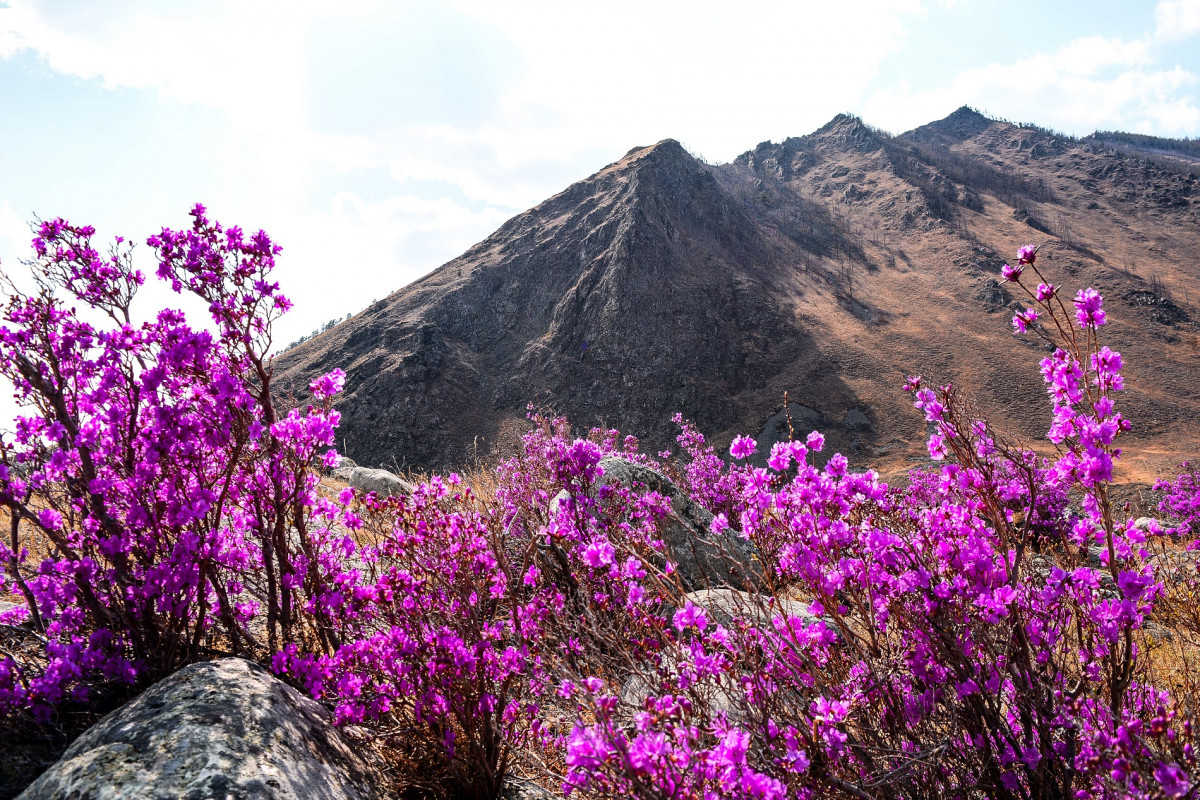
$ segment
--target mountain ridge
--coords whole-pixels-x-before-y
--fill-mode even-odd
[[[897,388],[905,372],[937,373],[979,392],[980,404],[1033,440],[1045,430],[1020,409],[1046,410],[1036,370],[1037,347],[1013,338],[1003,314],[1017,299],[997,278],[1003,258],[1026,240],[1040,243],[1053,278],[1071,290],[1093,282],[1111,298],[1114,339],[1134,366],[1142,353],[1158,365],[1132,368],[1132,406],[1154,409],[1140,436],[1152,454],[1130,473],[1148,473],[1195,447],[1199,407],[1179,384],[1200,376],[1189,290],[1200,264],[1200,196],[1195,177],[1086,141],[994,120],[965,107],[942,119],[895,137],[841,114],[810,135],[760,144],[727,164],[705,165],[671,138],[638,149],[511,219],[456,259],[276,359],[280,385],[298,392],[310,375],[341,365],[350,375],[342,400],[344,448],[356,461],[397,468],[444,469],[492,452],[523,429],[527,402],[563,412],[577,425],[614,425],[661,448],[672,444],[672,414],[679,410],[721,445],[737,433],[757,434],[765,446],[786,433],[782,402],[786,390],[797,427],[821,427],[855,461],[897,469],[922,461],[923,426]]]

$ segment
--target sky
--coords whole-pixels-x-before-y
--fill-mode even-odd
[[[202,201],[218,220],[268,232],[284,249],[276,276],[296,306],[276,327],[282,345],[329,321],[358,311],[458,255],[506,220],[639,147],[670,137],[709,161],[726,161],[762,142],[810,133],[841,112],[855,113],[874,126],[897,133],[945,116],[964,103],[995,116],[1077,134],[1116,129],[1176,137],[1200,137],[1200,0],[1049,2],[1017,0],[843,0],[839,2],[686,2],[449,0],[445,2],[186,0],[0,0],[0,268],[18,275],[29,252],[29,219],[61,217],[140,242],[163,227],[185,227],[191,205]],[[144,314],[178,301],[152,285],[141,298]],[[144,244],[137,257],[153,272]]]

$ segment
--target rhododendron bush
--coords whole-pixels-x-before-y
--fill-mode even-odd
[[[10,513],[2,590],[18,604],[1,619],[0,712],[41,717],[107,680],[143,684],[194,660],[232,651],[258,659],[335,709],[338,722],[365,725],[384,741],[408,789],[458,797],[494,798],[513,771],[523,771],[573,795],[652,798],[917,797],[1180,797],[1193,794],[1195,693],[1186,671],[1163,666],[1163,629],[1185,666],[1200,644],[1196,565],[1188,557],[1198,493],[1192,471],[1169,483],[1163,511],[1180,522],[1143,530],[1115,509],[1108,489],[1128,423],[1117,410],[1122,358],[1102,343],[1103,301],[1091,288],[1067,296],[1047,279],[1031,246],[1002,272],[1030,297],[1012,321],[1017,335],[1041,336],[1052,346],[1040,365],[1050,399],[1048,446],[1037,451],[989,425],[955,387],[912,378],[905,387],[930,428],[931,469],[915,472],[905,487],[888,487],[872,472],[856,472],[814,432],[759,453],[753,439],[737,436],[725,458],[680,416],[679,456],[641,454],[637,440],[604,429],[576,439],[565,421],[536,415],[519,453],[498,464],[483,491],[456,475],[430,478],[407,496],[389,498],[324,488],[319,472],[334,465],[335,398],[345,376],[337,371],[312,381],[313,402],[282,412],[271,387],[271,325],[289,306],[270,276],[279,249],[264,235],[223,227],[196,207],[191,228],[150,237],[159,278],[207,303],[214,327],[194,328],[175,310],[136,326],[129,311],[142,280],[121,240],[103,256],[93,246],[94,231],[58,220],[41,224],[34,242],[37,291],[27,295],[8,283],[0,362],[25,409],[13,433],[0,439],[0,500]],[[708,547],[749,576],[737,586],[696,585],[684,551],[666,541],[683,514],[710,529]],[[754,557],[721,545],[730,535],[745,540]],[[615,479],[623,474],[656,475],[652,485]]]
[[[337,414],[327,402],[340,384],[340,373],[313,382],[318,405],[280,415],[270,392],[270,324],[290,306],[270,276],[278,249],[262,231],[253,235],[209,221],[197,205],[190,230],[165,230],[151,239],[160,278],[206,302],[216,331],[192,328],[180,312],[165,309],[145,324],[133,324],[131,308],[143,279],[121,239],[104,255],[93,246],[94,230],[58,219],[40,224],[33,242],[35,291],[26,295],[6,279],[7,308],[0,334],[0,372],[13,383],[23,410],[12,435],[0,441],[0,500],[10,513],[10,537],[0,544],[7,588],[26,602],[4,615],[3,623],[21,622],[45,643],[45,663],[21,663],[9,656],[0,661],[0,710],[46,712],[65,697],[83,698],[89,681],[153,679],[205,654],[217,639],[234,652],[247,652],[297,639],[332,646],[329,627],[306,607],[336,551],[327,517],[313,513],[317,500],[313,457],[332,443]]]
[[[930,455],[947,466],[916,478],[906,491],[888,491],[872,473],[853,474],[836,454],[821,471],[805,463],[803,443],[776,444],[767,469],[738,469],[737,524],[748,537],[778,552],[774,597],[718,623],[690,605],[676,613],[675,666],[639,709],[622,709],[618,687],[597,687],[589,705],[597,721],[577,726],[568,743],[569,785],[617,795],[651,796],[664,785],[680,796],[765,797],[816,796],[911,796],[1066,797],[1183,794],[1195,761],[1176,724],[1178,710],[1165,691],[1146,682],[1138,635],[1163,587],[1156,579],[1142,531],[1115,517],[1108,496],[1117,439],[1129,426],[1115,410],[1112,395],[1121,389],[1120,357],[1097,342],[1105,312],[1095,292],[1080,292],[1068,306],[1044,279],[1019,319],[1019,333],[1032,329],[1060,344],[1041,364],[1054,411],[1050,437],[1059,455],[1046,462],[991,429],[951,386],[931,388],[915,377],[907,387],[931,427]],[[1028,247],[1005,275],[1020,284],[1023,270],[1035,270],[1036,251]],[[807,615],[787,610],[786,596],[808,601]],[[1080,494],[1079,512],[1066,515],[1067,491]],[[733,456],[747,456],[752,446],[735,440]],[[710,484],[729,477],[713,470],[703,476]],[[1103,566],[1086,562],[1097,551]]]

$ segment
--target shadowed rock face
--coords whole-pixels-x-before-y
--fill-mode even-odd
[[[604,424],[639,435],[651,451],[673,443],[671,416],[679,410],[722,446],[739,432],[779,437],[786,390],[800,436],[817,423],[851,462],[900,469],[923,461],[923,426],[898,387],[908,372],[964,383],[988,414],[1031,439],[1042,436],[1049,418],[1036,370],[1040,348],[1014,340],[1005,314],[1021,294],[997,284],[999,268],[1023,243],[1039,243],[1047,276],[1070,290],[1092,284],[1110,298],[1109,344],[1125,353],[1129,371],[1126,414],[1147,419],[1131,441],[1127,469],[1153,471],[1193,451],[1200,409],[1186,387],[1200,377],[1200,342],[1191,291],[1200,259],[1200,186],[1184,169],[1115,152],[1098,141],[1075,142],[964,110],[899,137],[884,136],[852,117],[840,116],[812,135],[761,145],[725,165],[701,164],[672,139],[640,149],[513,219],[455,260],[277,359],[277,385],[300,396],[309,377],[339,365],[350,373],[340,406],[346,453],[367,466],[444,469],[485,454],[523,428],[527,402],[565,414],[580,427]],[[1137,463],[1136,439],[1153,455]]]
[[[671,501],[671,509],[665,518],[659,521],[658,527],[667,555],[679,570],[684,583],[689,589],[721,586],[730,587],[755,586],[762,582],[754,563],[757,555],[752,544],[733,531],[714,533],[712,529],[713,515],[707,509],[692,501],[667,478],[655,470],[620,458],[606,457],[599,462],[602,473],[596,487],[619,486],[639,492],[654,491]]]
[[[657,523],[658,536],[662,540],[664,555],[673,563],[684,586],[690,590],[714,587],[760,587],[762,583],[761,571],[756,563],[758,556],[753,544],[743,538],[733,529],[714,533],[712,526],[714,515],[702,506],[688,498],[671,480],[656,470],[621,458],[609,456],[599,462],[601,474],[596,483],[597,491],[606,486],[616,486],[632,490],[637,496],[652,491],[669,501],[670,509]],[[571,495],[564,489],[551,500],[549,507],[551,517],[556,517]]]
[[[328,711],[250,662],[233,658],[189,666],[154,686],[89,729],[66,752],[61,759],[19,796],[23,800],[114,800],[132,798],[154,800],[372,800],[381,797],[382,778],[341,730],[333,728]]]

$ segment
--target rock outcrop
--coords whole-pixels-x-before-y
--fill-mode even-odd
[[[1001,266],[1027,241],[1041,245],[1038,265],[1047,279],[1072,291],[1094,285],[1109,298],[1105,339],[1136,371],[1121,399],[1122,414],[1136,421],[1120,467],[1132,480],[1152,480],[1188,456],[1200,434],[1200,362],[1194,355],[1200,316],[1187,308],[1200,260],[1200,176],[961,109],[944,120],[892,138],[845,114],[811,134],[762,144],[726,164],[705,164],[671,139],[640,148],[509,221],[464,254],[278,358],[276,385],[286,392],[337,366],[347,371],[339,439],[360,464],[443,471],[510,449],[525,428],[528,402],[566,416],[581,429],[600,424],[634,434],[651,454],[676,444],[672,414],[679,411],[720,448],[737,435],[777,429],[785,391],[790,405],[813,413],[792,417],[800,437],[817,424],[829,441],[823,455],[842,451],[854,465],[904,472],[927,457],[922,427],[900,388],[906,374],[923,374],[962,388],[997,426],[1034,440],[1044,437],[1046,404],[1034,341],[1017,347],[1004,315],[1014,299],[997,283]]]
[[[414,486],[393,473],[386,470],[354,466],[348,467],[340,467],[333,472],[333,477],[343,481],[352,487],[364,493],[374,492],[380,498],[391,496],[407,495],[413,493]]]
[[[749,618],[760,624],[768,624],[775,617],[798,617],[806,625],[818,621],[818,617],[808,611],[809,604],[795,599],[779,599],[772,602],[770,597],[726,588],[694,590],[685,595],[685,600],[707,611],[711,622],[728,626],[734,618]]]
[[[727,164],[704,164],[671,139],[634,151],[508,222],[463,255],[277,358],[277,385],[285,392],[336,366],[347,370],[346,390],[337,401],[346,453],[366,465],[442,471],[510,449],[526,426],[526,404],[535,402],[583,428],[600,424],[637,435],[648,453],[674,446],[673,413],[680,412],[718,446],[775,425],[785,395],[813,417],[793,416],[800,436],[816,425],[853,464],[904,471],[926,458],[923,431],[899,387],[905,374],[933,375],[968,392],[997,426],[1042,439],[1045,398],[1034,352],[1017,346],[1003,314],[1014,300],[997,283],[1000,267],[1022,242],[1040,243],[1039,270],[1071,290],[1095,284],[1110,299],[1105,339],[1132,365],[1154,365],[1128,380],[1121,413],[1154,424],[1134,426],[1121,467],[1132,480],[1151,480],[1188,456],[1200,438],[1200,363],[1192,354],[1200,317],[1186,308],[1200,258],[1200,179],[1133,157],[960,109],[946,119],[893,138],[843,114],[812,134],[759,145]]]
[[[332,726],[329,711],[249,661],[233,658],[189,666],[159,682],[97,723],[72,744],[63,757],[18,797],[22,800],[209,800],[375,800],[383,796],[383,780],[373,763],[345,732]]]
[[[711,528],[713,514],[699,504],[693,501],[668,478],[654,469],[620,458],[610,456],[602,459],[599,465],[603,472],[597,486],[616,485],[631,489],[655,491],[671,501],[671,511],[659,524],[659,531],[670,558],[677,566],[684,584],[690,588],[719,587],[740,587],[756,584],[756,553],[753,545],[730,529],[716,535]]]
[[[653,469],[621,458],[609,456],[601,459],[599,465],[603,472],[595,488],[614,485],[640,492],[653,491],[670,500],[671,510],[657,525],[669,559],[675,564],[683,584],[689,589],[754,586],[760,582],[754,546],[730,530],[717,534],[712,531],[713,514],[689,498],[670,479]],[[568,495],[565,490],[551,499],[549,510],[553,515]]]

